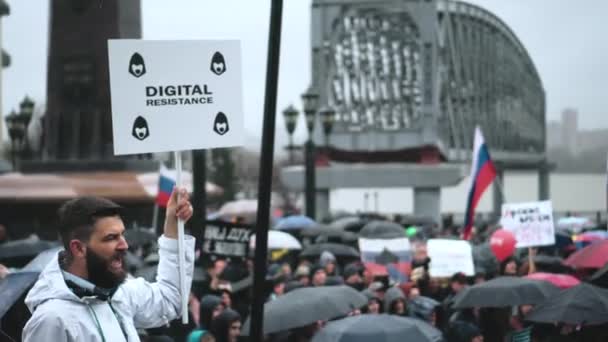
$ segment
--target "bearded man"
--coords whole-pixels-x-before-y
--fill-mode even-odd
[[[164,234],[158,239],[159,257],[157,283],[148,283],[143,278],[127,279],[125,256],[128,246],[124,236],[125,228],[120,215],[123,208],[113,202],[99,197],[83,197],[68,201],[59,209],[59,227],[64,249],[41,273],[38,280],[27,296],[25,302],[33,315],[24,328],[23,341],[140,341],[136,329],[156,327],[166,324],[180,315],[181,299],[179,288],[177,225],[178,218],[187,221],[193,214],[186,189],[176,188],[171,195],[167,208]],[[194,260],[194,237],[185,236],[186,272],[187,284],[191,284]]]

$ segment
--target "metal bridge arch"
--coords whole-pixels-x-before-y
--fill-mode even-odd
[[[347,0],[314,0],[313,5],[312,26],[312,84],[320,91],[322,103],[334,106],[337,110],[337,121],[331,139],[331,146],[345,150],[383,151],[427,145],[437,146],[450,161],[464,159],[470,149],[475,125],[481,125],[491,148],[498,159],[536,161],[544,158],[545,95],[539,75],[525,48],[508,26],[493,14],[477,6],[458,1],[416,0],[383,0],[377,1]]]

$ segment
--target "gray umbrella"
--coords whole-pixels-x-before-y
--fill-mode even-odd
[[[350,216],[348,217],[344,217],[336,220],[329,224],[330,227],[342,230],[356,233],[360,231],[365,224],[370,221],[367,219],[361,218],[357,216]]]
[[[154,243],[157,241],[158,237],[155,232],[149,229],[135,228],[125,230],[124,236],[130,247],[135,247]]]
[[[301,237],[312,237],[317,239],[315,240],[319,243],[331,241],[346,242],[352,242],[357,241],[358,237],[355,233],[350,232],[337,228],[330,226],[319,226],[315,227],[309,228],[301,232]]]
[[[27,238],[25,239],[10,241],[0,245],[0,261],[8,266],[17,267],[22,267],[40,253],[46,250],[60,245],[59,241],[50,241],[40,240],[37,238]]]
[[[368,238],[383,239],[402,238],[406,237],[405,231],[404,227],[396,223],[388,221],[371,221],[364,226],[359,233],[360,237]]]
[[[331,252],[334,256],[339,257],[348,257],[359,258],[360,255],[358,251],[352,247],[346,245],[334,243],[324,243],[312,245],[303,250],[300,255],[303,257],[317,257],[321,255],[325,251]]]
[[[10,273],[6,278],[0,280],[0,318],[2,318],[18,299],[35,283],[38,278],[39,272],[18,272],[14,273]]]
[[[377,315],[371,314],[349,317],[329,323],[314,336],[312,342],[365,342],[369,341],[380,342],[400,342],[404,341],[427,342],[438,342],[443,340],[441,332],[424,321],[416,319],[384,314]]]
[[[586,283],[581,283],[575,287],[565,290],[546,301],[536,306],[533,311],[526,316],[527,321],[542,323],[565,323],[575,325],[589,324],[588,325],[608,323],[608,290]]]
[[[560,292],[559,288],[548,282],[518,277],[503,276],[491,280],[471,287],[468,287],[454,298],[454,308],[487,307],[494,307],[494,308],[515,306],[527,304],[538,304]]]
[[[157,271],[158,265],[149,265],[140,268],[135,271],[135,277],[140,277],[144,278],[147,282],[156,282]],[[205,271],[200,267],[195,267],[193,271],[193,282],[203,282],[205,279]]]
[[[268,334],[280,332],[299,327],[303,327],[320,320],[327,320],[334,319],[338,317],[345,316],[352,311],[360,308],[367,304],[367,298],[359,292],[348,286],[326,286],[322,287],[312,287],[296,289],[272,301],[268,302],[264,306],[264,334]],[[250,318],[244,323],[243,334],[246,337],[249,333]]]

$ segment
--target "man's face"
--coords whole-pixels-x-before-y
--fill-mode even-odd
[[[231,306],[231,298],[229,293],[225,291],[221,293],[223,294],[222,295],[221,298],[222,302],[225,307],[230,308]]]
[[[127,273],[124,258],[128,248],[128,245],[123,235],[125,230],[122,220],[117,216],[111,216],[102,218],[97,220],[94,226],[94,230],[86,246],[86,264],[89,281],[98,286],[104,288],[113,288],[121,284],[126,278]]]
[[[313,277],[313,285],[316,286],[321,286],[325,285],[327,276],[325,271],[323,270],[317,270]]]
[[[276,295],[283,295],[284,293],[285,287],[285,283],[282,282],[274,286],[274,291]]]
[[[241,331],[241,322],[239,321],[235,321],[230,325],[228,337],[230,342],[237,342],[239,335],[240,337]]]
[[[516,262],[512,261],[505,266],[505,274],[510,275],[516,275],[517,273],[517,266]]]
[[[226,266],[226,262],[225,261],[220,259],[221,260],[216,260],[214,264],[214,274],[217,276],[219,276],[224,270]]]
[[[456,281],[455,281],[451,283],[451,288],[454,293],[459,293],[464,287],[464,285]]]
[[[405,304],[403,300],[397,300],[393,305],[394,310],[395,314],[401,315],[405,314]]]
[[[325,269],[328,274],[333,274],[335,270],[336,266],[335,263],[331,262],[329,262],[325,267]]]
[[[360,275],[357,273],[355,273],[347,278],[345,282],[350,285],[359,284],[357,283],[362,283],[362,279]]]
[[[224,309],[224,305],[220,303],[214,309],[212,313],[212,318],[216,318],[218,316],[222,313]]]

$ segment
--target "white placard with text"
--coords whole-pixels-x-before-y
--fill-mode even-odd
[[[115,155],[161,152],[239,146],[243,145],[244,131],[242,100],[242,76],[240,42],[232,40],[153,41],[124,39],[108,40],[114,150]]]

